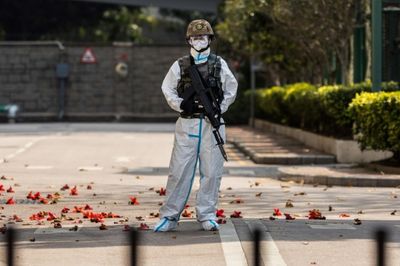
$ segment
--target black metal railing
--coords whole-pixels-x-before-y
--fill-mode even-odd
[[[385,266],[386,261],[385,246],[387,239],[387,230],[382,228],[375,231],[375,238],[377,246],[377,266]],[[16,230],[11,227],[6,229],[7,253],[7,266],[14,266],[15,264],[14,260],[15,256],[15,246]],[[253,231],[253,254],[254,258],[253,260],[254,266],[261,266],[261,242],[264,235],[262,230],[257,229]],[[130,265],[133,266],[139,265],[137,264],[138,258],[138,245],[139,235],[136,230],[132,229],[129,234],[129,237],[131,249],[131,258]]]

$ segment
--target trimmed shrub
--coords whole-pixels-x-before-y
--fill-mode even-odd
[[[265,118],[273,122],[285,124],[287,123],[287,109],[284,103],[284,98],[287,91],[282,87],[277,86],[267,89],[261,90],[259,94],[259,107],[265,115]]]
[[[362,148],[367,148],[367,147],[378,150],[390,150],[394,152],[396,157],[399,158],[400,152],[400,92],[383,92],[379,93],[363,93],[359,94],[354,98],[349,107],[350,114],[355,122],[354,133]]]
[[[287,114],[287,120],[289,125],[291,126],[309,129],[317,128],[320,120],[320,107],[317,92],[317,88],[309,83],[297,83],[286,87],[286,92],[283,98],[284,104],[288,111]]]

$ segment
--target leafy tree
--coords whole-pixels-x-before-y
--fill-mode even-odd
[[[132,41],[143,42],[141,31],[141,24],[154,24],[154,18],[144,15],[138,7],[127,7],[114,5],[63,0],[2,0],[0,3],[0,39],[2,35],[4,40],[52,40],[57,39],[65,41],[78,41],[91,42],[98,41],[102,42],[121,41]]]
[[[305,80],[314,83],[321,83],[325,72],[331,72],[330,63],[333,56],[337,56],[340,62],[342,73],[345,83],[349,83],[350,47],[350,42],[355,24],[355,4],[358,0],[345,0],[341,1],[331,0],[318,0],[314,1],[304,0],[227,0],[222,10],[224,19],[218,26],[218,33],[229,43],[233,49],[245,57],[255,56],[261,59],[266,66],[268,75],[273,77],[276,84]]]

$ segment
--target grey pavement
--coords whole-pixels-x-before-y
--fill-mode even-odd
[[[159,219],[154,217],[164,197],[157,194],[156,190],[166,185],[166,174],[173,142],[173,124],[72,124],[56,123],[52,124],[20,124],[0,125],[0,174],[6,176],[0,182],[6,189],[12,186],[16,193],[0,192],[0,225],[15,226],[18,233],[16,245],[18,265],[129,265],[129,250],[128,232],[123,230],[125,225],[138,228],[144,222],[152,228]],[[237,265],[240,258],[245,258],[240,265],[252,265],[253,258],[251,236],[251,230],[260,226],[264,232],[262,259],[266,265],[375,265],[376,256],[373,231],[382,225],[391,233],[387,246],[388,256],[388,265],[398,265],[400,261],[400,205],[399,199],[400,189],[395,187],[382,187],[328,186],[315,183],[308,185],[302,176],[322,173],[327,176],[342,175],[377,175],[369,170],[349,165],[311,165],[307,166],[267,165],[255,164],[242,154],[232,145],[227,145],[227,151],[231,160],[227,163],[221,187],[219,207],[228,216],[235,211],[240,211],[243,218],[229,219],[219,232],[203,232],[194,217],[182,218],[177,231],[157,234],[149,230],[139,230],[139,265]],[[64,207],[84,206],[91,205],[94,212],[112,212],[122,217],[104,219],[108,230],[99,230],[99,224],[82,218],[82,213],[67,213],[73,220],[62,220],[62,229],[55,229],[51,221],[36,222],[28,220],[31,215],[40,211],[52,211],[58,216]],[[56,204],[34,204],[25,199],[30,191],[39,192],[43,195],[59,192],[62,198]],[[319,209],[326,220],[310,220],[306,217],[311,209]],[[196,180],[188,204],[189,213],[194,211],[198,180]],[[0,234],[0,265],[5,265],[5,235]],[[276,207],[296,220],[286,220],[281,216],[276,216],[274,221],[269,219]],[[69,190],[59,191],[64,184],[78,187],[78,196],[69,195]],[[128,205],[130,195],[138,198],[139,205]],[[16,205],[4,205],[5,201],[12,196],[16,201]],[[10,220],[16,213],[24,222]],[[352,224],[356,217],[362,221],[361,225]],[[66,230],[77,224],[79,231]],[[287,204],[289,199],[293,206]]]

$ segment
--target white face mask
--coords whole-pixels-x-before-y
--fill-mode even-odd
[[[198,51],[203,50],[201,49],[207,48],[209,44],[209,40],[207,35],[203,35],[201,36],[194,36],[190,37],[190,41],[189,42],[194,49]]]

